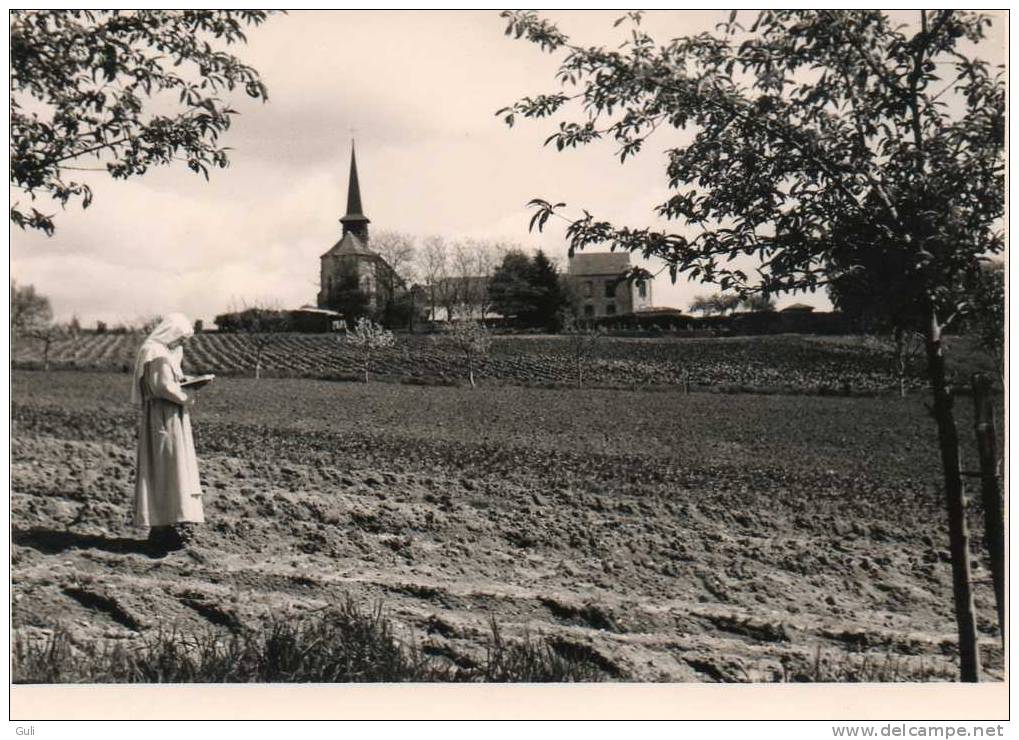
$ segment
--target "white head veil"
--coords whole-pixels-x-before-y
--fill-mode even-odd
[[[167,358],[178,375],[181,374],[181,365],[183,354],[182,346],[170,350],[168,345],[178,339],[191,337],[194,333],[191,323],[187,317],[180,313],[171,313],[164,317],[143,342],[137,353],[132,388],[132,402],[137,403],[141,400],[140,389],[140,381],[144,372],[145,365],[150,361],[159,357]]]

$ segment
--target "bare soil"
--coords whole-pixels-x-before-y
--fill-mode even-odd
[[[609,679],[645,681],[954,680],[958,666],[945,526],[931,426],[918,399],[770,397],[506,388],[436,388],[281,380],[219,379],[204,394],[194,417],[208,520],[195,547],[155,558],[129,521],[134,471],[134,414],[124,402],[122,374],[19,372],[14,381],[12,456],[13,624],[19,635],[44,637],[63,625],[80,644],[98,640],[136,640],[164,629],[234,632],[258,625],[269,613],[311,613],[350,597],[367,607],[381,600],[400,637],[439,659],[467,665],[484,655],[494,619],[506,638],[540,638],[595,661]],[[1002,662],[988,571],[978,566],[977,605],[986,678],[1001,678]]]

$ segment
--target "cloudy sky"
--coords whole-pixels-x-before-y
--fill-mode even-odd
[[[250,31],[248,44],[233,51],[260,71],[271,95],[268,104],[253,103],[239,95],[234,104],[241,112],[224,141],[234,149],[229,169],[213,171],[210,183],[182,168],[154,170],[143,177],[120,183],[98,173],[91,179],[96,201],[87,211],[74,206],[58,215],[55,237],[11,229],[11,276],[50,297],[58,320],[77,315],[84,323],[128,321],[176,310],[207,320],[232,306],[268,300],[291,308],[316,300],[319,256],[338,239],[345,202],[352,130],[356,140],[363,204],[375,230],[398,230],[419,237],[499,239],[565,257],[563,231],[556,227],[542,235],[527,234],[528,200],[535,197],[564,201],[620,223],[638,226],[653,223],[652,207],[666,198],[663,151],[679,141],[680,132],[660,131],[641,154],[621,167],[609,143],[563,153],[541,146],[551,129],[548,121],[522,121],[509,130],[493,112],[524,95],[552,90],[557,60],[528,43],[507,38],[497,11],[453,12],[370,11],[364,12],[292,11]],[[577,42],[609,45],[622,41],[627,30],[611,26],[619,12],[547,13]],[[659,40],[713,28],[723,12],[649,12],[643,25]],[[687,307],[693,297],[712,289],[682,281],[674,287],[663,274],[655,283],[655,304]],[[999,24],[982,55],[994,62],[1003,60],[1003,24]],[[819,296],[782,298],[779,305],[804,300],[823,307],[827,300]]]

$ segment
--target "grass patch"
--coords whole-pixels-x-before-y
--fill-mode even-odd
[[[818,647],[813,658],[783,662],[783,680],[789,682],[852,683],[958,681],[958,666],[936,661],[925,656],[904,656],[891,653],[862,653],[842,651],[823,651]]]
[[[66,629],[60,628],[41,640],[20,634],[14,640],[12,674],[15,683],[335,683],[364,682],[536,682],[600,681],[607,676],[603,666],[589,656],[565,653],[546,640],[506,641],[493,618],[491,639],[483,662],[464,661],[452,664],[395,638],[392,622],[384,615],[381,603],[366,611],[348,599],[343,605],[296,619],[289,616],[273,616],[260,627],[227,636],[213,631],[189,634],[175,630],[159,630],[136,641],[92,641],[78,645]]]

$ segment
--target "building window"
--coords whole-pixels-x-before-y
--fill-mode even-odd
[[[585,317],[594,317],[594,306],[590,304],[586,304],[584,307],[584,313]]]
[[[616,283],[613,281],[609,281],[605,283],[605,298],[615,298],[616,290]]]
[[[647,285],[643,280],[638,283],[638,291],[639,297],[643,299],[647,298]]]
[[[593,293],[593,283],[590,281],[585,281],[583,289],[583,296],[587,298],[592,297]]]
[[[606,315],[612,316],[616,314],[616,307],[614,303],[610,303],[606,305]]]

